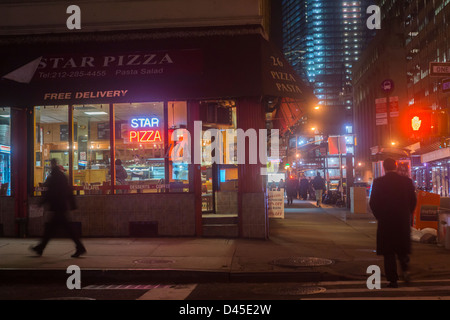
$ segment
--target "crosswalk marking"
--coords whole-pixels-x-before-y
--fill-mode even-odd
[[[170,284],[155,284],[141,285],[119,284],[113,285],[89,285],[82,288],[84,290],[141,290],[146,292],[140,296],[137,300],[182,300],[186,299],[189,295],[197,286],[197,284],[180,285]]]
[[[160,288],[172,287],[174,285],[172,285],[150,284],[152,285],[90,285],[82,288],[82,289],[87,290],[149,290],[153,289]]]
[[[180,285],[161,288],[157,288],[150,290],[136,300],[185,300],[189,295],[196,287],[196,284],[190,284],[188,285]]]

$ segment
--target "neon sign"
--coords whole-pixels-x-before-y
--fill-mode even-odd
[[[159,125],[159,119],[157,118],[134,118],[132,119],[131,120],[131,127],[134,128],[145,128],[150,127],[148,128],[158,127]]]
[[[134,130],[130,131],[130,142],[137,142],[141,143],[162,141],[160,131],[158,130],[143,130],[137,131]]]
[[[160,122],[158,118],[147,118],[141,117],[143,118],[135,118],[131,119],[131,124],[130,124],[132,128],[138,130],[129,130],[129,143],[145,143],[158,142],[162,142],[161,134],[160,130],[155,129],[149,130],[148,128],[158,127]]]

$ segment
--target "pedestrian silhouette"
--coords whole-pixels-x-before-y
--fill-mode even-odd
[[[64,229],[76,245],[76,252],[71,256],[75,258],[86,253],[86,249],[72,228],[68,217],[69,211],[76,209],[76,205],[71,186],[66,176],[63,172],[64,168],[58,164],[56,159],[51,159],[51,172],[44,184],[45,189],[39,205],[46,205],[51,215],[50,220],[45,229],[40,243],[36,246],[29,248],[33,251],[40,256],[41,256],[51,238],[54,236],[58,228]]]
[[[411,219],[417,203],[415,188],[411,179],[396,172],[397,165],[394,159],[388,158],[383,163],[386,174],[382,177],[375,179],[372,186],[372,191],[369,203],[373,213],[378,222],[377,233],[377,255],[384,255],[384,264],[386,277],[389,282],[388,287],[394,288],[398,287],[397,258],[398,258],[405,282],[409,282],[409,256],[411,253]]]
[[[300,178],[299,187],[299,191],[300,199],[305,200],[307,200],[309,186],[309,182],[305,175],[303,173],[301,180]]]
[[[298,179],[293,177],[289,177],[286,183],[286,192],[288,205],[293,204],[293,199],[296,198],[298,186]]]
[[[313,179],[312,184],[315,191],[315,196],[317,204],[317,207],[321,207],[322,202],[322,198],[323,194],[326,189],[325,182],[325,180],[321,177],[319,172],[317,172],[317,174],[315,178]]]

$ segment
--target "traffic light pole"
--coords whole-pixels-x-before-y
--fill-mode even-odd
[[[388,145],[391,145],[392,141],[391,130],[391,126],[390,105],[390,93],[388,93],[386,94],[387,116],[387,120],[388,130],[389,138]]]

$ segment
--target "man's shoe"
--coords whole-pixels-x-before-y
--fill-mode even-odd
[[[82,249],[77,249],[75,253],[72,255],[70,256],[73,258],[77,258],[86,253],[86,249],[84,248]]]
[[[35,253],[39,256],[42,256],[43,252],[43,250],[37,246],[31,246],[29,249]]]
[[[389,288],[398,288],[398,283],[395,281],[390,282],[387,286]]]

